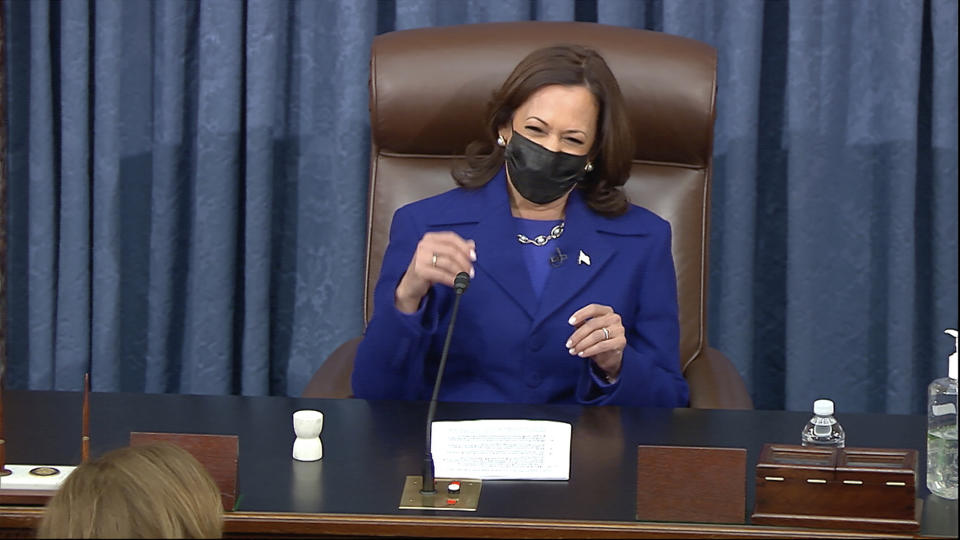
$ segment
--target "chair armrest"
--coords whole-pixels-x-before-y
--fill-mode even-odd
[[[362,337],[358,336],[338,346],[317,370],[302,392],[302,397],[313,398],[348,398],[353,397],[351,378],[357,349]]]
[[[703,353],[689,365],[684,373],[690,389],[690,407],[706,409],[753,409],[753,403],[742,378],[730,360],[721,352],[708,346]]]

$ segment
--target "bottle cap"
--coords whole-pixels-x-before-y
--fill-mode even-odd
[[[819,416],[828,416],[833,415],[834,411],[834,404],[832,400],[826,399],[821,399],[814,401],[813,409],[815,414]]]
[[[958,355],[957,350],[958,332],[954,329],[946,329],[945,333],[955,338],[955,350],[948,358],[948,376],[952,379],[958,379]]]

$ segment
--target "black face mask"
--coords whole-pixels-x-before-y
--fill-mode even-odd
[[[570,190],[575,184],[583,178],[588,157],[559,152],[553,152],[515,132],[504,150],[509,179],[522,197],[531,202],[538,204],[544,204],[557,200]]]

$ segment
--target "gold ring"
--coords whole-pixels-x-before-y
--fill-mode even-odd
[[[606,327],[603,327],[602,329],[604,336],[604,340],[606,340],[610,338],[609,332]]]
[[[438,257],[437,253],[433,253],[432,258],[432,266],[436,268],[437,264]]]

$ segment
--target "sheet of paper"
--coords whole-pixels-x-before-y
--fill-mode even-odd
[[[570,467],[571,425],[563,422],[531,420],[472,420],[468,421],[445,421],[433,423],[431,449],[434,460],[436,477],[451,478],[460,478],[528,480],[568,480]]]

